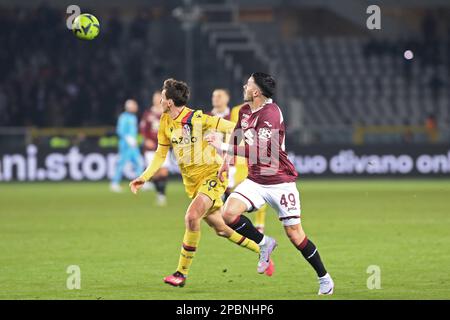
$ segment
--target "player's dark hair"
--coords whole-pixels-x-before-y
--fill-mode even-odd
[[[166,90],[165,94],[167,99],[172,99],[176,107],[180,107],[185,105],[189,99],[190,95],[190,91],[188,86],[185,82],[176,80],[171,78],[166,80],[165,79],[162,90]]]
[[[264,73],[260,72],[256,72],[251,75],[257,85],[260,89],[262,93],[265,97],[270,98],[274,95],[275,91],[276,83],[274,79],[271,75]]]

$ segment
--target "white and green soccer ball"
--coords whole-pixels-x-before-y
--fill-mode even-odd
[[[85,13],[76,17],[73,22],[72,26],[72,30],[75,36],[80,39],[85,40],[92,40],[97,37],[100,31],[100,25],[98,19],[92,14]]]

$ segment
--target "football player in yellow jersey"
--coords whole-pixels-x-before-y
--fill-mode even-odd
[[[219,236],[225,237],[237,244],[259,254],[259,246],[253,241],[239,234],[226,225],[221,214],[221,208],[223,204],[221,197],[227,186],[226,179],[223,183],[216,175],[223,161],[214,149],[210,147],[204,137],[211,130],[226,133],[234,130],[235,124],[215,116],[210,116],[186,107],[189,96],[189,88],[186,83],[172,79],[167,79],[163,86],[161,102],[163,108],[158,135],[158,146],[153,161],[141,175],[130,183],[131,192],[135,193],[154,175],[164,162],[171,145],[178,162],[187,194],[192,200],[185,214],[185,231],[178,266],[175,273],[164,278],[164,282],[174,286],[184,286],[193,259],[200,240],[200,223],[202,218],[213,228]],[[270,276],[273,271],[273,264],[270,264],[265,273]]]
[[[248,174],[248,169],[247,162],[246,158],[242,157],[235,157],[235,162],[234,166],[230,166],[229,171],[229,181],[228,188],[232,189],[245,180]],[[255,212],[255,227],[259,232],[264,233],[265,220],[266,214],[267,206],[265,203],[262,207]],[[231,112],[230,121],[234,123],[238,122],[239,115],[239,111],[242,105],[239,105],[232,108]]]

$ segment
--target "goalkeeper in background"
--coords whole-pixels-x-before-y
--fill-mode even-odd
[[[209,114],[215,116],[231,121],[235,124],[238,122],[239,112],[242,105],[235,106],[231,111],[228,106],[230,98],[230,95],[228,90],[221,88],[216,88],[212,94],[212,104],[213,108]],[[235,157],[233,165],[230,165],[229,172],[229,180],[228,187],[225,193],[226,198],[237,185],[244,181],[248,174],[248,169],[246,157]],[[267,205],[265,204],[255,212],[255,220],[254,225],[259,232],[264,233],[265,219],[266,215]]]
[[[138,120],[136,114],[138,111],[138,105],[136,101],[132,99],[130,99],[125,102],[125,111],[119,116],[117,125],[116,132],[119,137],[119,142],[118,159],[113,179],[110,188],[112,192],[121,192],[122,190],[120,184],[124,168],[127,163],[132,162],[135,172],[142,172],[143,168],[139,147],[137,142],[138,132]]]
[[[215,116],[206,115],[200,110],[192,110],[186,106],[189,96],[189,88],[186,83],[172,79],[168,79],[164,82],[161,101],[164,113],[161,117],[158,135],[158,147],[152,162],[141,175],[130,183],[131,192],[135,193],[157,172],[164,162],[170,147],[172,146],[180,168],[186,192],[192,200],[185,214],[185,232],[182,244],[178,266],[176,272],[164,278],[164,282],[173,286],[184,286],[192,262],[200,240],[200,225],[202,218],[215,230],[217,234],[241,246],[260,254],[260,261],[269,261],[268,256],[261,252],[259,246],[253,241],[241,235],[225,224],[221,214],[221,209],[223,204],[222,197],[227,185],[226,178],[223,182],[218,178],[217,174],[223,160],[208,144],[204,138],[209,131],[218,131],[224,133],[229,133],[236,127],[233,123]],[[260,272],[270,276],[273,271],[273,263],[270,261],[266,268]]]

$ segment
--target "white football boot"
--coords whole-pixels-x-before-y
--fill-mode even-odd
[[[318,278],[319,282],[319,290],[318,295],[329,295],[333,294],[334,288],[334,283],[330,275],[327,273],[325,276]]]

